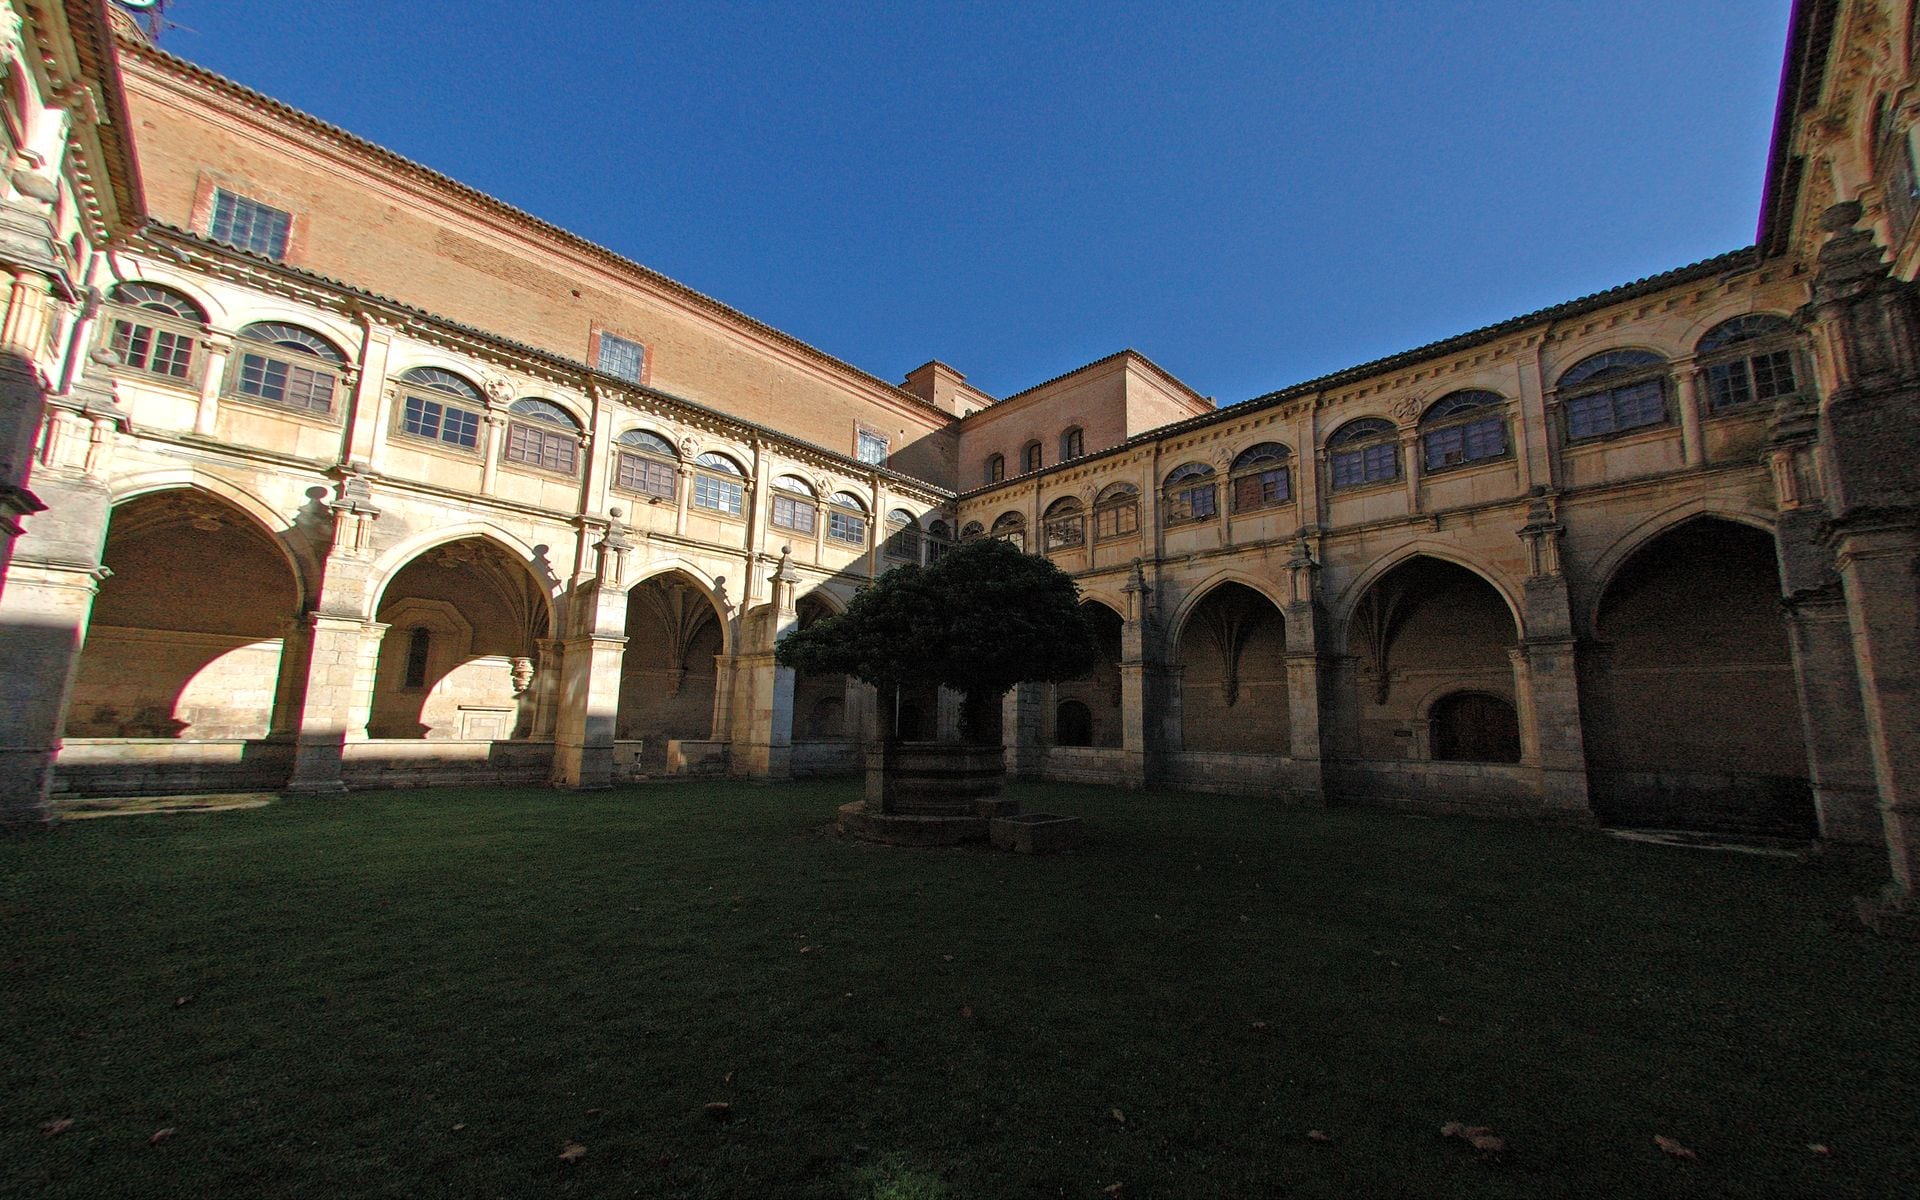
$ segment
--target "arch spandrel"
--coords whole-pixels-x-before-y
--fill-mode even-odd
[[[1504,603],[1514,626],[1516,642],[1524,640],[1528,632],[1524,616],[1524,605],[1520,588],[1503,574],[1459,553],[1455,547],[1422,540],[1407,544],[1370,563],[1341,589],[1330,605],[1331,627],[1343,649],[1351,649],[1350,627],[1355,611],[1371,589],[1398,568],[1422,557],[1463,569],[1492,588]]]
[[[1623,566],[1639,552],[1673,530],[1697,520],[1720,520],[1778,536],[1772,514],[1756,503],[1725,495],[1692,497],[1643,518],[1615,537],[1593,560],[1590,567],[1581,573],[1580,593],[1586,601],[1580,605],[1581,628],[1591,633],[1605,597]]]
[[[1209,575],[1185,594],[1173,613],[1167,619],[1167,645],[1176,656],[1185,629],[1193,614],[1207,598],[1225,584],[1239,584],[1255,592],[1273,605],[1276,617],[1284,619],[1285,603],[1281,598],[1281,581],[1265,579],[1243,570],[1227,568]]]
[[[315,601],[314,589],[321,576],[322,554],[299,528],[298,516],[288,517],[260,496],[228,480],[187,467],[142,473],[117,480],[111,485],[110,504],[113,509],[139,497],[172,491],[196,491],[221,500],[254,523],[285,556],[304,604]]]
[[[557,600],[565,586],[552,569],[547,547],[530,544],[514,534],[490,523],[468,522],[424,531],[405,539],[383,552],[368,572],[362,619],[372,621],[384,594],[396,576],[421,555],[444,545],[471,538],[489,543],[525,568],[545,597],[548,607],[549,629],[557,629]]]

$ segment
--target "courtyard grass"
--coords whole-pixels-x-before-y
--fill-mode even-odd
[[[0,847],[0,1195],[61,1197],[638,1196],[788,1197],[1215,1196],[1911,1196],[1920,1177],[1920,948],[1877,940],[1855,926],[1849,898],[1874,886],[1873,865],[1831,856],[1800,861],[1618,842],[1590,832],[1060,786],[1015,789],[1028,806],[1088,817],[1090,844],[1069,858],[889,849],[837,840],[828,824],[849,786],[684,784],[589,795],[473,788],[280,803],[259,810],[82,821]],[[1509,1151],[1487,1158],[1437,1132],[1449,1120],[1492,1127]],[[1691,1161],[1663,1153],[1655,1134],[1696,1151]]]

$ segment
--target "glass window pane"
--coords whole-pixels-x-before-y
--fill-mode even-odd
[[[883,436],[863,430],[858,432],[857,447],[857,456],[860,461],[875,465],[885,465],[888,453],[888,440]]]
[[[1616,429],[1623,430],[1661,423],[1665,418],[1663,389],[1659,381],[1645,381],[1612,390]]]
[[[644,361],[644,347],[639,343],[603,332],[599,336],[597,368],[601,371],[637,383],[641,380]]]
[[[1751,362],[1755,395],[1761,399],[1773,399],[1793,393],[1797,388],[1790,351],[1780,351],[1754,357]]]
[[[276,259],[284,258],[290,227],[290,214],[278,209],[216,188],[209,231],[212,238]]]
[[[1595,436],[1611,432],[1614,427],[1612,406],[1609,392],[1577,397],[1567,401],[1568,436],[1575,438]]]
[[[1463,462],[1466,456],[1466,444],[1465,429],[1462,425],[1436,430],[1425,435],[1425,449],[1424,460],[1426,469],[1435,470]]]
[[[1498,457],[1507,453],[1505,421],[1493,419],[1471,423],[1465,427],[1466,454],[1468,462]]]

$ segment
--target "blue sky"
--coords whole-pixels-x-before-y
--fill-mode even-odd
[[[1129,345],[1224,403],[1751,243],[1785,34],[1788,0],[1335,0],[1257,4],[754,4],[394,0],[174,0],[163,46],[596,240],[889,380],[934,357],[1002,396]]]

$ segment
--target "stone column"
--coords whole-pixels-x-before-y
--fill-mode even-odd
[[[943,742],[958,742],[960,738],[960,718],[965,699],[964,693],[942,685],[936,691],[936,739]]]
[[[1806,742],[1810,775],[1821,836],[1828,841],[1880,847],[1885,835],[1877,795],[1875,770],[1862,703],[1863,692],[1855,661],[1853,641],[1845,599],[1835,591],[1783,601]]]
[[[305,794],[340,794],[346,791],[343,775],[346,741],[364,739],[371,713],[374,684],[384,627],[368,620],[373,559],[373,526],[379,515],[368,481],[354,474],[343,474],[330,507],[335,522],[312,609],[304,619],[305,630],[288,641],[288,653],[283,653],[276,709],[298,710],[292,725],[294,756],[287,791]]]
[[[742,641],[750,643],[745,652],[735,656],[734,688],[737,701],[728,768],[731,777],[761,780],[778,780],[791,778],[792,736],[795,672],[777,663],[775,646],[798,625],[795,597],[798,576],[787,553],[782,554],[772,579],[772,601],[741,622]]]
[[[1558,546],[1565,527],[1559,522],[1555,497],[1538,488],[1519,536],[1528,549],[1530,575],[1523,588],[1524,637],[1515,656],[1516,715],[1520,722],[1523,757],[1530,751],[1537,770],[1544,818],[1580,824],[1593,824],[1570,600]]]
[[[1319,604],[1318,565],[1309,539],[1303,534],[1297,541],[1295,552],[1288,562],[1289,587],[1288,602],[1283,608],[1290,733],[1289,757],[1294,760],[1297,779],[1287,788],[1290,800],[1325,803],[1322,739],[1323,614]]]
[[[1837,562],[1845,587],[1848,615],[1893,884],[1898,890],[1894,898],[1904,913],[1901,932],[1920,937],[1920,797],[1920,585],[1920,531],[1910,526],[1846,528],[1840,535]]]
[[[202,362],[198,404],[195,416],[194,433],[206,437],[215,436],[220,396],[226,372],[226,365],[233,346],[232,337],[209,330],[199,338]]]
[[[1706,458],[1702,420],[1699,379],[1692,356],[1675,359],[1671,365],[1675,381],[1675,401],[1682,434],[1683,459],[1688,467],[1697,467],[1704,463]]]
[[[105,568],[55,565],[19,553],[9,569],[0,602],[0,700],[0,829],[43,824],[53,820],[50,791],[67,708],[94,597]],[[43,489],[50,499],[59,500],[53,489]]]
[[[534,716],[528,738],[537,741],[552,740],[557,719],[560,684],[564,669],[564,646],[560,640],[553,638],[536,639],[537,654],[533,687],[534,699]]]
[[[1147,784],[1155,768],[1156,741],[1150,719],[1155,699],[1153,654],[1155,642],[1151,603],[1152,591],[1144,579],[1141,560],[1135,558],[1128,582],[1123,589],[1127,609],[1122,626],[1120,674],[1122,698],[1121,708],[1123,771],[1126,786],[1139,789]]]
[[[1043,761],[1045,748],[1042,739],[1045,684],[1021,683],[1009,690],[1003,700],[1003,747],[1007,774],[1014,778],[1037,778]]]
[[[551,779],[555,787],[585,790],[611,787],[614,776],[614,745],[624,651],[627,608],[625,581],[626,557],[633,545],[626,537],[617,510],[611,510],[605,533],[591,548],[595,557],[591,576],[576,575],[562,654]]]

